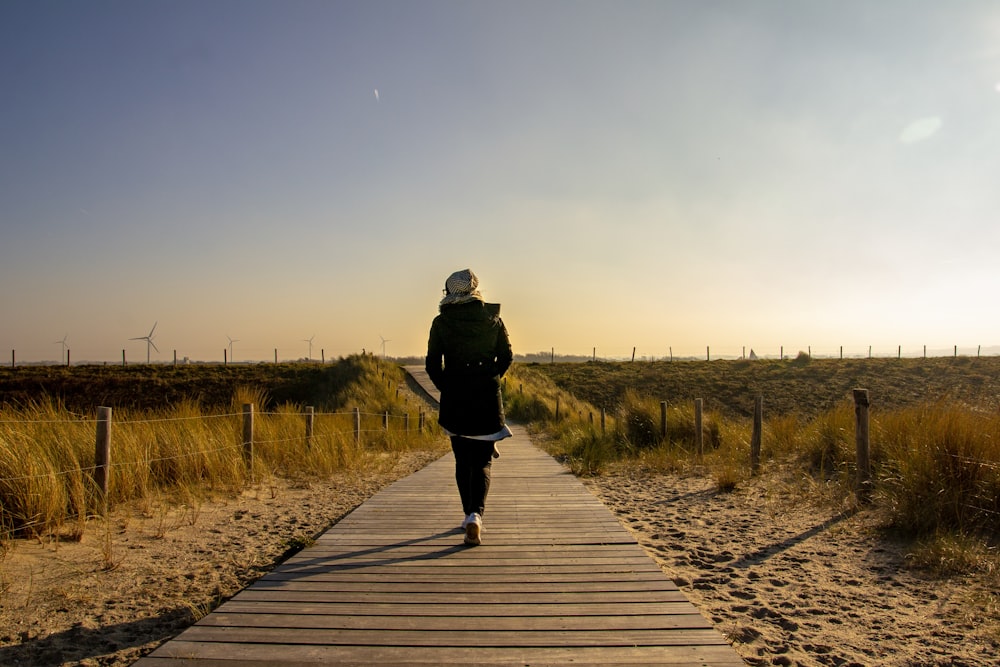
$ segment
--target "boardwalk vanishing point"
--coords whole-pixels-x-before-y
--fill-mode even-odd
[[[746,663],[685,597],[613,516],[570,472],[532,444],[524,429],[514,425],[514,437],[502,443],[484,518],[483,546],[463,546],[462,512],[454,482],[454,462],[450,453],[416,473],[383,489],[305,548],[136,664],[140,667],[199,667],[335,665],[655,665],[737,667]]]

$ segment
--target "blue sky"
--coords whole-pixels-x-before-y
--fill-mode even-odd
[[[565,2],[97,1],[83,3],[9,0],[0,5],[0,344],[26,360],[59,359],[64,335],[75,360],[145,359],[143,337],[157,321],[155,359],[220,359],[231,336],[236,360],[305,357],[312,338],[314,357],[385,349],[391,355],[422,354],[445,276],[467,266],[479,274],[486,298],[500,302],[517,353],[545,350],[606,356],[686,354],[796,351],[888,353],[1000,345],[1000,315],[991,305],[1000,287],[1000,186],[1000,5],[994,2]]]

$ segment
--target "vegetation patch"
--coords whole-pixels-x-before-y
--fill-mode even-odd
[[[1000,358],[820,360],[801,355],[790,361],[516,364],[511,372],[519,393],[509,397],[510,415],[531,422],[533,431],[545,434],[546,447],[579,474],[598,475],[610,465],[637,466],[652,472],[696,472],[713,477],[719,491],[733,491],[752,476],[750,454],[755,396],[762,395],[765,408],[761,428],[761,468],[767,473],[785,476],[791,485],[809,479],[810,494],[843,508],[859,507],[856,411],[850,394],[855,387],[868,388],[872,402],[870,417],[871,506],[893,532],[919,540],[914,562],[941,572],[981,570],[998,562],[995,546],[1000,540],[1000,418],[997,408]],[[703,401],[701,438],[697,438],[695,398]],[[555,418],[554,405],[573,406]]]
[[[132,373],[127,369],[61,369],[58,383],[39,382],[33,394],[5,404],[0,412],[0,528],[6,536],[57,536],[61,539],[77,539],[90,519],[105,512],[107,507],[133,502],[150,508],[159,505],[196,507],[201,499],[217,494],[235,494],[250,484],[278,477],[304,484],[339,471],[371,466],[402,451],[442,447],[443,437],[435,420],[419,421],[423,403],[407,390],[403,369],[367,356],[353,356],[324,367],[300,363],[244,373],[225,367],[197,366],[178,368],[147,366]],[[106,493],[98,487],[95,472],[95,404],[71,410],[62,400],[72,394],[74,402],[84,400],[75,390],[50,394],[44,387],[88,387],[98,403],[112,407],[111,452]],[[245,445],[243,405],[253,405],[253,447]],[[308,421],[304,404],[283,400],[291,396],[303,397],[314,410]],[[27,371],[7,375],[8,385],[26,382]],[[224,403],[216,392],[230,391]],[[154,397],[142,395],[153,386]],[[203,394],[191,388],[210,388]],[[121,403],[107,400],[120,395]]]

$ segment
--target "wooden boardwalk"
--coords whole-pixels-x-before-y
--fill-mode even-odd
[[[522,428],[514,427],[515,437],[501,443],[502,456],[494,463],[493,482],[484,519],[483,546],[465,548],[451,454],[376,494],[305,549],[138,663],[141,667],[328,664],[343,665],[707,665],[734,667],[745,664],[718,631],[714,630],[605,507],[559,464],[533,446]]]

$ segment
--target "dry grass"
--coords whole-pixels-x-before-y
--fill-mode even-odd
[[[814,361],[807,358],[789,362],[688,362],[641,364],[588,363],[520,366],[516,371],[524,395],[514,405],[551,404],[555,396],[578,404],[585,398],[604,399],[614,416],[604,433],[582,420],[549,423],[550,411],[533,409],[518,417],[535,420],[535,430],[548,432],[548,449],[568,462],[576,473],[598,474],[612,462],[625,461],[649,471],[669,473],[698,471],[712,476],[719,490],[732,491],[751,476],[749,455],[752,420],[732,398],[742,393],[751,409],[757,392],[766,395],[761,457],[765,465],[782,469],[794,480],[809,480],[809,492],[841,507],[853,505],[857,472],[854,405],[845,398],[851,386],[874,385],[870,430],[875,503],[890,530],[926,541],[940,552],[920,559],[954,564],[959,571],[981,570],[983,562],[997,563],[997,552],[989,547],[1000,535],[1000,417],[996,410],[996,378],[986,376],[1000,369],[1000,359],[971,359]],[[661,396],[696,395],[714,408],[703,415],[703,452],[695,450],[693,399],[670,400],[666,408],[666,430],[662,429]],[[925,397],[945,397],[928,404]],[[584,401],[584,411],[598,411]]]
[[[191,399],[157,410],[118,409],[113,412],[111,465],[107,498],[100,494],[93,481],[95,419],[74,414],[45,395],[21,407],[5,409],[0,416],[0,526],[4,535],[59,535],[61,540],[79,538],[90,515],[103,515],[107,507],[136,502],[149,508],[159,505],[197,507],[201,499],[217,494],[234,494],[251,482],[276,477],[305,480],[360,466],[378,466],[387,453],[432,446],[441,437],[436,425],[428,424],[422,433],[417,431],[415,406],[406,431],[407,395],[395,389],[405,385],[402,370],[367,357],[353,357],[338,363],[350,368],[331,368],[331,375],[345,379],[346,385],[335,388],[338,395],[358,408],[362,416],[360,438],[356,438],[353,411],[317,412],[311,440],[306,440],[304,406],[288,403],[258,410],[255,414],[253,460],[248,462],[242,444],[242,405],[273,406],[269,388],[237,385],[227,410],[209,413]],[[109,552],[104,559],[111,568],[116,558]]]
[[[716,410],[728,417],[751,417],[756,396],[763,395],[765,414],[769,419],[781,415],[801,415],[807,418],[832,409],[851,398],[852,388],[868,388],[874,410],[888,410],[941,400],[972,405],[994,413],[1000,411],[1000,357],[907,359],[806,359],[801,360],[713,361],[664,361],[641,363],[614,362],[531,364],[525,367],[546,376],[555,384],[598,408],[616,411],[628,389],[658,401],[667,401],[671,406],[691,404],[695,398],[704,398],[706,410]]]

